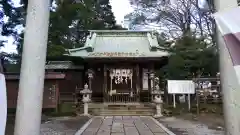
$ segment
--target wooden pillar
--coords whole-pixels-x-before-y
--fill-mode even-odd
[[[139,70],[139,64],[137,64],[136,67],[136,87],[137,97],[137,101],[139,101],[140,97],[139,98],[140,94],[140,83],[139,79],[140,81],[139,77],[140,79]]]
[[[154,89],[155,85],[154,87],[155,83],[154,80],[155,82],[155,72],[154,74],[154,78],[152,79],[150,79],[150,83],[151,81],[150,85],[150,89],[151,101],[152,103],[153,98],[154,98],[152,94],[151,95],[152,91],[156,90]],[[154,64],[152,63],[150,67],[150,73],[155,71],[154,68]]]
[[[104,74],[103,79],[104,79],[103,84],[103,97],[104,99],[103,100],[105,103],[107,91],[107,68],[105,64],[104,65],[103,70]]]
[[[58,114],[59,108],[59,95],[60,97],[59,92],[59,83],[56,79],[55,83],[56,87],[55,88],[55,105],[56,103],[55,107],[56,105],[55,112],[57,112]]]
[[[131,88],[131,92],[133,88],[132,87],[133,83],[132,79],[132,75],[128,78],[130,78]]]

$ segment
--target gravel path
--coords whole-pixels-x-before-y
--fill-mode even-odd
[[[74,118],[68,117],[63,117],[61,118],[52,118],[51,120],[43,122],[41,125],[41,128],[40,135],[74,135],[76,131],[80,129],[89,119],[88,117],[77,117],[79,118],[72,117]],[[8,124],[7,131],[6,130],[6,135],[13,135],[14,124]]]
[[[208,128],[208,126],[202,123],[188,120],[184,120],[179,118],[171,117],[168,117],[164,118],[158,119],[159,121],[173,132],[177,135],[224,135],[224,133],[223,129],[212,129]]]

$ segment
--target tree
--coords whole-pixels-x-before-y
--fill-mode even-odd
[[[24,24],[24,11],[22,7],[23,6],[19,6],[15,5],[13,0],[2,0],[1,2],[0,0],[0,4],[2,8],[2,10],[7,19],[7,21],[3,23],[2,30],[2,36],[10,37],[10,36],[14,38],[15,42],[14,43],[18,45],[19,45],[20,41],[21,43],[22,38],[20,32],[21,34],[21,30],[17,29],[17,27]],[[2,40],[1,43],[1,45],[5,45],[4,44],[6,41],[7,40]]]
[[[175,42],[175,45],[170,48],[169,51],[171,54],[169,58],[169,63],[160,70],[162,75],[163,75],[168,79],[187,79],[196,77],[209,76],[215,76],[219,70],[218,69],[218,54],[215,47],[210,46],[205,42],[201,39],[200,39],[193,37],[186,36],[179,39]]]
[[[117,25],[108,0],[97,0],[99,1],[93,0],[53,0],[50,9],[51,9],[50,18],[48,46],[48,56],[55,56],[62,55],[65,51],[66,48],[74,48],[83,46],[89,29],[123,29]],[[21,55],[22,49],[23,31],[18,31],[20,30],[16,28],[20,26],[24,28],[25,24],[25,18],[28,0],[21,0],[21,6],[15,7],[17,6],[13,4],[13,0],[2,0],[1,4],[4,10],[4,14],[9,18],[9,21],[4,24],[3,34],[1,35],[6,36],[14,36],[15,42],[17,44],[19,55]]]
[[[200,76],[206,76],[210,75],[215,76],[218,71],[218,54],[215,42],[215,38],[214,33],[215,27],[214,20],[211,16],[211,13],[215,11],[213,7],[210,3],[209,10],[201,10],[198,6],[197,0],[179,0],[175,1],[165,0],[131,0],[132,4],[135,8],[135,10],[132,14],[135,19],[132,21],[133,25],[151,25],[156,29],[163,34],[165,38],[159,38],[159,44],[164,48],[171,54],[169,57],[169,63],[161,69],[159,73],[163,76],[168,79],[185,79]]]
[[[63,1],[58,1],[57,6],[51,13],[49,33],[49,43],[48,41],[49,46],[48,55],[51,56],[62,54],[66,48],[75,48],[83,46],[85,42],[86,38],[89,33],[88,30],[91,29],[121,29],[121,27],[117,26],[114,16],[111,10],[111,7],[108,0],[101,0],[97,1],[91,0],[73,1],[69,0],[61,0]]]
[[[213,35],[215,25],[214,24],[214,19],[210,16],[213,11],[213,6],[210,6],[210,10],[202,11],[198,6],[197,0],[178,0],[173,3],[170,2],[170,0],[130,0],[135,7],[135,11],[133,15],[135,16],[135,20],[132,22],[133,24],[152,25],[160,31],[163,32],[171,38],[176,39],[187,33],[191,33],[199,37],[203,37],[211,43],[216,44],[213,41],[215,37]]]

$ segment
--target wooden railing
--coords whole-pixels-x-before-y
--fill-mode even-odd
[[[123,103],[138,102],[139,100],[139,94],[136,92],[118,92],[114,93],[105,93],[105,97],[104,95],[105,99],[104,102],[119,103]]]

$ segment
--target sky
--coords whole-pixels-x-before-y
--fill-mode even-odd
[[[117,22],[117,24],[120,24],[121,25],[124,19],[124,16],[132,12],[133,10],[133,9],[130,4],[129,0],[110,0],[110,4],[112,5],[112,10],[115,16],[115,18]],[[16,46],[12,43],[14,42],[13,38],[9,37],[11,38],[8,38],[8,42],[5,46],[5,47],[0,49],[0,51],[8,52],[9,53],[13,52],[17,52],[16,50]]]
[[[117,23],[118,24],[122,24],[120,23],[124,20],[124,16],[132,12],[133,10],[133,9],[130,4],[129,0],[110,0],[110,2],[112,6],[112,10],[115,16]]]

